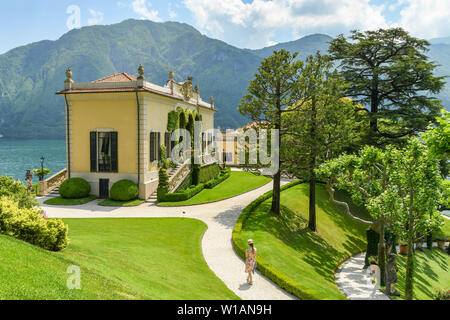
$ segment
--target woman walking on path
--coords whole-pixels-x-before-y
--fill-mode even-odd
[[[253,284],[252,273],[254,271],[256,264],[256,260],[257,251],[255,247],[254,248],[254,243],[252,239],[248,239],[248,245],[251,247],[246,250],[245,273],[246,272],[248,273],[247,282],[251,285]]]

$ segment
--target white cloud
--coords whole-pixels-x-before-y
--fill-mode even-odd
[[[143,0],[134,0],[132,4],[133,11],[138,14],[141,19],[146,19],[158,22],[163,21],[159,18],[158,14],[158,10],[149,10],[149,7],[151,7],[151,3],[149,1]]]
[[[197,27],[203,32],[211,36],[220,38],[228,42],[241,47],[259,48],[269,43],[276,32],[285,31],[290,32],[291,36],[298,37],[312,33],[322,32],[332,35],[347,32],[351,29],[373,29],[387,26],[383,12],[386,6],[382,5],[377,6],[370,4],[370,0],[254,0],[250,3],[245,3],[241,0],[184,0],[185,6],[191,11]]]
[[[169,3],[168,6],[168,13],[170,18],[173,19],[173,18],[177,17],[177,13],[172,9],[172,3]]]
[[[104,16],[104,13],[100,11],[96,11],[92,9],[89,9],[89,12],[91,16],[92,17],[88,19],[88,25],[96,25],[100,24],[103,20]]]
[[[403,6],[400,12],[401,17],[399,22],[395,23],[396,26],[401,26],[415,36],[425,38],[429,38],[445,36],[450,36],[450,0],[401,0],[399,1]]]

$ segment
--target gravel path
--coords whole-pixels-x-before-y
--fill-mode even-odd
[[[369,274],[369,269],[363,269],[365,257],[365,252],[357,255],[347,260],[337,271],[335,277],[335,282],[342,293],[350,300],[390,300],[390,298],[385,294],[378,290],[371,280],[372,277]]]
[[[98,200],[79,206],[49,206],[42,203],[46,198],[39,199],[48,217],[56,218],[124,218],[147,217],[182,217],[198,219],[206,223],[208,227],[202,240],[202,251],[207,264],[214,273],[224,282],[227,287],[244,300],[289,300],[297,298],[282,290],[271,281],[263,276],[257,271],[254,277],[253,287],[247,284],[243,261],[234,251],[232,245],[232,230],[242,210],[252,201],[272,188],[272,184],[270,183],[265,186],[236,197],[218,202],[203,205],[180,207],[158,207],[153,204],[145,203],[140,206],[127,208],[123,207],[104,207],[97,205]],[[284,180],[283,184],[289,182]]]
[[[376,287],[371,280],[372,278],[369,274],[369,268],[363,269],[365,261],[365,252],[358,254],[345,261],[337,271],[335,277],[335,282],[342,293],[350,300],[391,300],[388,296],[376,288]],[[433,247],[437,247],[437,243],[433,241]],[[397,245],[397,252],[399,251],[399,247]],[[445,245],[449,245],[448,241]]]

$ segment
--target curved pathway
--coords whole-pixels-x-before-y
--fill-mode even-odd
[[[79,206],[49,206],[41,203],[48,198],[43,198],[39,200],[48,217],[55,218],[124,218],[147,217],[181,217],[198,219],[206,223],[208,227],[202,239],[202,251],[207,264],[214,273],[224,282],[227,287],[244,300],[283,300],[297,299],[280,288],[270,280],[261,275],[258,270],[255,274],[253,287],[247,284],[243,260],[234,252],[232,244],[232,231],[239,216],[244,208],[254,200],[272,188],[273,184],[269,183],[257,189],[229,199],[209,204],[181,207],[159,207],[154,204],[145,203],[137,207],[104,207],[97,205],[98,200]],[[284,180],[283,184],[289,182]]]
[[[342,293],[350,300],[391,300],[388,296],[376,288],[376,285],[372,284],[371,277],[369,274],[369,269],[363,269],[365,258],[365,252],[363,252],[354,256],[343,263],[336,273],[335,278],[335,282]]]
[[[389,296],[377,289],[371,280],[372,278],[369,274],[369,268],[363,269],[365,262],[365,251],[352,257],[345,261],[336,272],[335,277],[335,282],[342,293],[350,300],[390,300]],[[437,243],[433,241],[433,247],[437,247]],[[397,245],[397,251],[399,251],[399,247]],[[450,243],[446,243],[446,245],[450,245]]]

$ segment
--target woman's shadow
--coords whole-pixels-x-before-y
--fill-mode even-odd
[[[252,287],[251,286],[250,284],[246,282],[247,283],[243,283],[239,286],[239,290],[244,291],[248,290]]]

